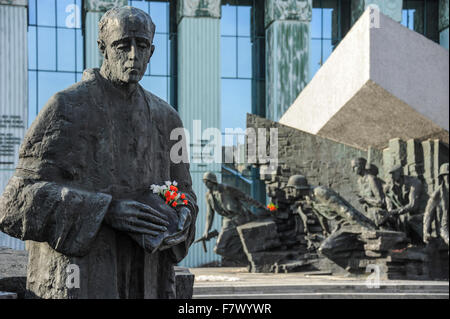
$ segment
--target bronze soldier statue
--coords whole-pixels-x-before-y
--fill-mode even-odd
[[[192,188],[189,166],[186,162],[174,163],[170,157],[170,150],[176,142],[169,137],[172,130],[182,128],[182,123],[176,111],[168,104],[139,85],[155,48],[153,42],[155,27],[149,15],[141,10],[129,6],[108,10],[99,22],[98,46],[104,58],[101,69],[89,69],[84,72],[82,81],[52,96],[31,126],[21,146],[18,167],[0,199],[0,230],[10,235],[27,241],[29,256],[27,287],[31,296],[41,298],[175,298],[174,266],[185,257],[194,238],[197,212],[196,198]],[[180,191],[185,194],[187,202],[174,208],[168,206],[165,201],[150,190],[152,184],[159,185],[176,180]],[[71,268],[79,270],[79,287],[67,284]]]
[[[404,175],[403,168],[401,165],[395,165],[389,172],[390,178],[385,186],[386,205],[388,213],[381,224],[388,223],[393,230],[405,232],[414,242],[422,242],[423,230],[422,222],[424,221],[420,211],[420,199],[423,192],[423,183],[416,177]]]
[[[440,168],[438,177],[439,179],[439,186],[432,194],[427,204],[424,215],[423,228],[423,236],[424,242],[429,243],[432,237],[433,230],[431,225],[434,221],[434,230],[436,237],[440,237],[446,244],[448,248],[449,244],[449,228],[448,223],[449,201],[449,163],[443,163]]]
[[[206,172],[203,177],[203,181],[208,189],[206,196],[207,209],[206,216],[206,224],[203,236],[196,241],[209,239],[209,234],[213,223],[215,212],[223,217],[221,230],[218,237],[214,251],[224,258],[223,263],[229,262],[239,264],[247,264],[247,258],[243,250],[241,241],[238,233],[236,227],[254,220],[258,217],[253,214],[249,208],[252,206],[266,210],[265,206],[234,187],[224,184],[218,183],[216,175],[211,172]]]
[[[301,223],[301,227],[299,226],[296,227],[299,232],[301,231],[305,234],[305,238],[307,242],[307,250],[315,250],[320,246],[320,242],[330,234],[329,226],[324,216],[323,216],[313,209],[313,206],[306,202],[304,197],[302,191],[309,191],[311,187],[308,184],[306,178],[302,175],[294,175],[289,178],[285,191],[287,200],[295,202],[291,206],[291,210],[295,217],[296,226]],[[318,223],[320,225],[322,232],[317,232],[312,230],[313,225]]]
[[[369,229],[376,229],[376,224],[357,210],[338,194],[331,189],[321,186],[313,186],[309,185],[307,179],[302,175],[294,175],[290,177],[286,191],[290,198],[298,198],[299,203],[299,207],[303,207],[304,205],[308,205],[316,215],[319,220],[324,232],[329,235],[329,226],[325,223],[332,222],[334,225],[333,233],[340,229],[342,226],[347,225],[351,226],[356,225]],[[306,218],[302,217],[303,221]]]
[[[352,170],[358,177],[359,201],[363,206],[367,216],[378,225],[386,209],[386,205],[385,196],[383,190],[383,181],[376,176],[373,171],[375,167],[372,165],[371,169],[366,168],[367,163],[366,159],[359,157],[361,158],[356,158],[351,161]]]

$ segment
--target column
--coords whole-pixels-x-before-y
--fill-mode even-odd
[[[352,26],[356,22],[365,10],[369,5],[375,5],[379,7],[380,12],[398,22],[401,22],[402,16],[403,0],[352,0],[351,6],[352,16]]]
[[[127,5],[128,1],[126,0],[84,0],[85,20],[85,35],[84,39],[85,43],[85,68],[97,68],[101,66],[102,62],[102,56],[98,48],[97,42],[98,34],[98,23],[105,12],[114,7],[119,6],[123,6]]]
[[[260,7],[256,1],[255,4],[252,8],[251,37],[252,35],[252,64],[253,62],[252,73],[253,77],[252,84],[252,113],[265,118],[266,107],[265,106],[265,42],[265,20],[264,6]],[[255,167],[251,167],[251,176],[252,181],[251,190],[251,196],[262,203],[266,202],[265,184],[259,177],[259,168]]]
[[[290,107],[299,94],[306,85],[309,77],[309,53],[310,31],[310,23],[312,15],[312,0],[266,0],[265,26],[266,30],[266,118],[274,121],[278,121],[286,110]]]
[[[449,0],[439,0],[439,25],[440,39],[439,43],[444,47],[448,49],[449,49]]]
[[[220,23],[221,11],[220,0],[178,0],[177,16],[178,72],[178,111],[185,127],[190,132],[191,168],[191,174],[193,181],[193,188],[198,197],[199,213],[197,221],[197,237],[200,237],[204,230],[206,209],[205,194],[207,190],[202,181],[203,174],[207,171],[214,172],[220,182],[221,163],[206,164],[198,162],[202,159],[201,147],[211,141],[201,135],[203,130],[210,128],[221,129],[221,69],[220,46]],[[183,262],[183,265],[194,266],[218,260],[219,256],[213,252],[214,240],[208,242],[208,253],[204,253],[202,245],[198,244],[192,246],[189,254]],[[221,229],[220,218],[216,213],[213,229]],[[194,123],[195,119],[201,121]]]
[[[28,64],[27,12],[28,0],[0,0],[0,77],[1,81],[0,90],[0,195],[4,190],[18,163],[18,158],[19,148],[27,129],[28,111],[28,72],[27,68]],[[7,246],[16,249],[23,249],[23,243],[0,232],[0,246]]]

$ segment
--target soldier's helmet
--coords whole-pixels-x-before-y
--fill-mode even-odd
[[[309,189],[311,188],[305,176],[301,175],[294,175],[289,178],[289,179],[286,187],[290,187],[298,189]]]
[[[206,172],[203,176],[203,180],[204,182],[209,181],[217,184],[217,178],[215,174],[211,172]]]
[[[439,170],[439,174],[438,176],[440,177],[445,175],[449,175],[449,163],[445,163],[441,165]]]
[[[402,176],[403,174],[403,166],[401,164],[397,164],[395,165],[389,170],[389,174],[393,174],[397,172],[399,172]]]
[[[364,158],[361,157],[357,158],[352,159],[351,163],[352,167],[352,168],[358,166],[363,167],[361,168],[365,168],[366,166],[367,160]]]

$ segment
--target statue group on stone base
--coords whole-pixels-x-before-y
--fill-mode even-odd
[[[357,243],[360,238],[369,238],[368,250],[374,245],[371,235],[364,235],[365,233],[388,238],[378,238],[378,242],[389,242],[389,236],[394,236],[390,245],[384,243],[382,250],[365,252],[372,257],[378,255],[386,257],[385,248],[408,244],[423,246],[433,238],[442,240],[448,247],[448,181],[449,167],[448,163],[441,165],[439,173],[439,186],[430,197],[423,212],[424,186],[418,177],[405,175],[402,166],[398,165],[389,170],[387,183],[378,177],[378,169],[374,164],[368,165],[365,158],[356,158],[351,161],[352,170],[357,175],[358,191],[357,199],[364,210],[360,211],[332,189],[322,186],[311,186],[304,175],[292,175],[284,188],[268,187],[267,192],[277,209],[262,211],[257,215],[252,213],[248,206],[254,206],[262,210],[264,206],[233,187],[217,183],[216,177],[211,173],[205,173],[204,181],[209,190],[206,196],[208,206],[206,227],[203,239],[207,238],[211,227],[214,211],[225,217],[215,251],[224,257],[242,261],[245,257],[254,264],[256,260],[269,261],[272,257],[262,258],[260,253],[272,254],[276,251],[284,250],[288,251],[293,250],[302,251],[302,241],[305,241],[305,251],[301,254],[315,256],[316,252],[327,254],[329,258],[335,257],[332,250],[345,250],[354,247],[355,252],[352,258],[364,258],[364,243]],[[261,236],[259,249],[257,240],[243,237],[250,235],[249,227],[266,228],[268,232],[254,231]],[[305,264],[305,262],[288,260],[302,257],[286,254],[289,264]],[[248,251],[244,254],[242,249],[246,242],[251,245],[252,253]],[[278,235],[269,226],[271,220],[275,222]],[[235,228],[242,228],[246,231],[240,231],[240,237]],[[277,266],[275,268],[287,268],[291,266]],[[293,240],[285,240],[288,235]],[[266,246],[272,247],[267,251]]]

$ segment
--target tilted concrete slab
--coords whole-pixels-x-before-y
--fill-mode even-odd
[[[381,149],[387,146],[389,139],[396,138],[407,140],[413,138],[420,140],[431,138],[439,138],[445,143],[449,144],[449,51],[418,33],[408,29],[380,13],[379,20],[379,27],[373,27],[369,10],[367,10],[349,32],[280,120],[282,124],[363,149],[369,146]]]

